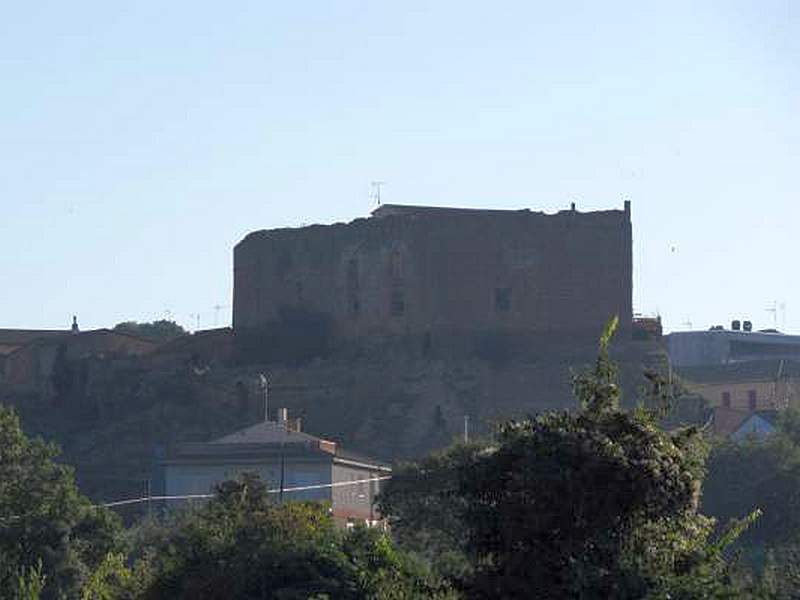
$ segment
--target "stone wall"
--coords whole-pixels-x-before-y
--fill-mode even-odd
[[[466,332],[494,332],[521,335],[584,333],[594,338],[611,315],[619,314],[624,336],[631,321],[631,214],[627,203],[625,209],[586,213],[570,210],[551,215],[528,211],[494,211],[384,206],[370,217],[345,224],[252,232],[234,250],[234,331],[256,330],[281,319],[288,310],[329,316],[337,338],[373,339],[377,336],[460,334]]]

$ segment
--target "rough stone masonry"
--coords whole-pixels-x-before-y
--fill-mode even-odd
[[[340,224],[266,230],[250,233],[234,250],[234,331],[255,331],[280,318],[285,310],[298,310],[326,316],[337,339],[351,341],[405,337],[419,338],[420,343],[486,333],[521,336],[541,341],[579,337],[595,340],[606,319],[613,315],[620,316],[620,338],[625,339],[632,317],[632,243],[630,204],[626,201],[623,209],[581,213],[574,208],[553,214],[523,210],[485,210],[396,205],[382,205],[368,218]]]

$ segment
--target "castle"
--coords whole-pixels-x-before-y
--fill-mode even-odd
[[[623,209],[581,213],[573,208],[552,214],[522,210],[487,210],[397,205],[382,205],[367,218],[347,223],[251,232],[234,250],[234,331],[257,331],[281,319],[288,310],[324,316],[337,340],[350,340],[415,336],[424,344],[439,339],[486,333],[539,339],[584,337],[595,339],[608,317],[618,314],[622,331],[629,329],[632,318],[632,243],[630,204],[626,201]]]

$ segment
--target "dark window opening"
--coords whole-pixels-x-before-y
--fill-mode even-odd
[[[757,407],[757,395],[755,390],[748,390],[748,403],[750,411],[755,411]]]
[[[392,279],[397,280],[403,280],[403,258],[402,253],[398,250],[393,250],[391,257],[391,262],[390,266],[391,274]]]
[[[511,306],[511,288],[495,288],[495,310],[499,312],[506,312],[510,310]]]
[[[404,314],[405,310],[405,302],[404,293],[400,290],[396,290],[392,292],[390,309],[393,316],[399,316]]]
[[[732,407],[731,406],[731,396],[730,392],[725,391],[727,392],[722,392],[722,403],[723,407],[728,408]]]

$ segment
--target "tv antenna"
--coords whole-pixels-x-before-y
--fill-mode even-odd
[[[224,308],[227,308],[227,305],[224,305],[216,304],[211,308],[215,311],[214,320],[214,324],[215,328],[218,327],[219,319],[219,311]]]
[[[772,306],[765,309],[765,311],[772,314],[773,324],[774,328],[778,329],[778,322],[780,316],[781,328],[785,329],[786,308],[786,304],[783,302],[773,301]]]
[[[384,181],[371,181],[370,186],[370,199],[375,201],[377,205],[381,205],[381,187],[387,183]]]

